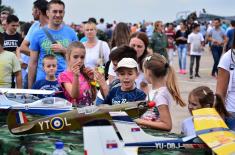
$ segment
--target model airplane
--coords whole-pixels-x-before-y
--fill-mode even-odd
[[[229,129],[223,120],[214,108],[205,108],[203,109],[195,110],[193,111],[194,119],[194,126],[197,134],[212,150],[214,152],[218,155],[230,155],[235,154],[235,133]]]
[[[81,129],[85,125],[92,124],[96,123],[96,119],[97,120],[105,122],[105,120],[111,120],[112,118],[109,113],[111,111],[125,111],[132,118],[136,118],[141,116],[148,108],[147,103],[145,102],[130,102],[128,103],[120,104],[109,106],[108,105],[104,106],[90,106],[82,108],[78,108],[71,111],[59,114],[44,118],[36,120],[31,122],[27,122],[27,120],[25,117],[22,112],[20,112],[13,110],[8,113],[7,123],[9,129],[12,134],[27,134],[42,133],[56,131],[60,131],[77,130]],[[100,124],[95,124],[98,125]]]
[[[181,138],[177,138],[155,137],[147,134],[123,112],[112,112],[111,116],[114,123],[122,138],[122,142],[118,137],[112,125],[110,124],[106,126],[85,126],[83,130],[84,140],[84,147],[86,155],[94,155],[98,152],[103,155],[116,154],[121,154],[118,152],[122,151],[124,155],[138,155],[138,149],[144,148],[159,149],[197,149],[208,148],[208,146],[218,155],[228,155],[235,154],[235,136],[234,132],[230,131],[227,126],[219,115],[214,108],[205,108],[203,109],[195,110],[193,111],[194,119],[194,123],[197,135]],[[105,135],[101,133],[105,131]]]
[[[124,112],[110,112],[113,121],[116,129],[120,133],[122,140],[119,139],[114,129],[113,125],[110,124],[105,126],[84,126],[83,129],[84,144],[84,148],[86,155],[96,155],[98,151],[99,154],[106,155],[116,155],[120,154],[120,150],[124,155],[137,155],[139,149],[154,149],[152,150],[159,149],[196,149],[209,148],[196,136],[192,136],[181,138],[177,138],[157,137],[150,135],[146,133]]]
[[[32,114],[45,115],[51,115],[61,113],[68,111],[73,110],[72,103],[71,103],[64,99],[56,97],[49,97],[41,99],[40,99],[31,103],[24,103],[16,102],[21,99],[16,99],[12,100],[7,98],[5,94],[7,93],[16,94],[20,93],[21,94],[51,94],[55,93],[54,91],[44,90],[23,89],[21,89],[1,88],[0,89],[0,110],[13,109]]]

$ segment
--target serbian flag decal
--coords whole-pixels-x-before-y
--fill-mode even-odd
[[[106,143],[106,148],[109,149],[118,148],[118,143],[117,145],[116,141],[110,141]]]
[[[16,118],[18,124],[23,124],[28,122],[28,121],[24,113],[20,111],[18,113],[17,111]]]
[[[141,129],[137,127],[135,128],[131,128],[131,132],[139,132],[140,130]]]

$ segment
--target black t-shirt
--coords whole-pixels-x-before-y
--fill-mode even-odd
[[[179,37],[185,37],[187,39],[189,34],[189,32],[187,31],[183,32],[180,30],[179,29],[176,33],[175,38],[177,39]],[[182,44],[187,44],[187,40],[184,41],[185,40],[176,40],[176,43],[177,45]]]
[[[11,51],[11,52],[15,52],[17,47],[19,47],[21,45],[22,39],[21,35],[17,32],[15,32],[17,33],[13,35],[9,35],[5,32],[3,33],[4,41],[4,50]]]

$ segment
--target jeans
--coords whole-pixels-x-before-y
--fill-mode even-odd
[[[230,129],[234,131],[235,131],[235,112],[229,112],[230,114],[230,116],[225,118],[225,122],[229,128]]]
[[[212,45],[211,48],[212,54],[214,61],[213,69],[212,70],[212,74],[211,72],[212,76],[213,76],[218,73],[218,71],[217,67],[219,63],[219,61],[223,51],[223,47],[221,46]]]
[[[170,48],[166,50],[168,51],[168,56],[169,64],[172,65],[173,63],[173,57],[174,49]]]
[[[198,75],[199,71],[200,64],[200,60],[201,56],[199,55],[191,55],[190,58],[190,75],[193,75],[193,71],[194,61],[196,58],[196,66],[195,71],[195,75]]]
[[[187,50],[187,44],[179,44],[177,48],[178,52],[179,65],[180,71],[181,69],[186,70],[186,64]]]

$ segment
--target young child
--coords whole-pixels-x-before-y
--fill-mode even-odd
[[[190,79],[194,78],[193,77],[193,69],[195,58],[196,60],[195,77],[200,77],[199,73],[200,59],[202,54],[204,42],[204,40],[203,36],[200,32],[200,25],[195,23],[193,25],[193,32],[188,36],[188,40],[190,55]]]
[[[91,86],[90,81],[91,83],[91,70],[88,70],[84,65],[85,53],[86,53],[85,48],[83,44],[79,42],[73,42],[68,46],[67,57],[67,61],[68,65],[67,70],[61,73],[58,78],[58,81],[62,87],[65,97],[76,106],[86,106],[91,105],[96,96],[96,90],[95,86]]]
[[[100,72],[95,71],[94,74],[96,80],[99,84],[100,86],[100,90],[97,95],[96,104],[97,105],[102,104],[104,100],[103,98],[105,98],[108,94],[111,89],[117,86],[120,86],[120,81],[116,76],[114,79],[111,83],[107,84],[107,83],[104,78],[104,75],[99,73]],[[116,69],[118,62],[124,58],[132,58],[135,60],[137,60],[137,55],[136,51],[132,48],[128,46],[124,45],[124,46],[119,47],[114,50],[110,53],[109,58],[113,64],[113,70],[117,70]],[[138,89],[138,84],[137,87]]]
[[[155,106],[155,107],[147,111],[140,119],[136,119],[137,124],[147,127],[155,129],[157,129],[169,131],[172,129],[172,121],[170,113],[170,104],[172,104],[173,100],[174,99],[179,106],[184,106],[186,105],[183,101],[180,95],[176,80],[175,73],[173,69],[167,62],[166,58],[165,58],[159,54],[155,53],[145,58],[145,60],[143,64],[143,68],[146,80],[148,81],[148,83],[152,84],[152,89],[149,91],[148,98],[149,101],[154,101],[156,105]]]
[[[224,105],[222,98],[218,95],[217,94],[215,95],[211,89],[209,87],[205,86],[201,86],[194,89],[189,93],[188,100],[188,109],[191,115],[192,115],[192,110],[200,109],[202,108],[215,107],[215,108],[221,116],[223,118],[229,115]],[[188,117],[190,118],[185,119],[182,124],[182,133],[186,136],[195,135],[194,123],[193,122],[193,117]],[[214,106],[214,99],[216,95],[216,102]]]
[[[120,104],[128,102],[139,101],[145,100],[146,96],[144,92],[137,88],[136,88],[135,84],[135,80],[138,76],[138,65],[136,61],[132,58],[123,58],[122,60],[118,62],[116,69],[117,74],[118,78],[120,81],[121,86],[118,86],[111,89],[108,94],[104,101],[104,104],[108,104],[112,105],[116,104]]]
[[[32,88],[32,89],[49,90],[53,90],[57,93],[53,95],[46,95],[40,94],[42,95],[36,95],[40,98],[43,98],[51,96],[54,96],[64,98],[64,97],[63,93],[60,93],[62,90],[56,78],[55,74],[57,70],[57,60],[55,56],[50,54],[44,56],[42,66],[43,64],[43,68],[46,74],[46,79],[40,80],[35,82],[35,83]]]

